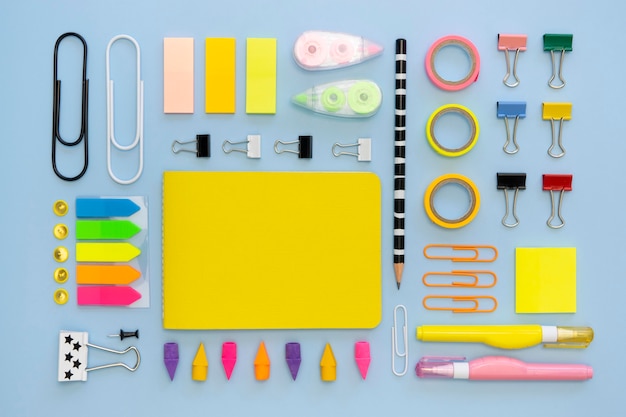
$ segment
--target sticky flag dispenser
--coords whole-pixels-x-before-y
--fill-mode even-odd
[[[236,107],[236,38],[205,38],[205,111],[207,113],[226,113],[230,114],[235,113]]]
[[[297,141],[286,141],[276,140],[274,144],[274,151],[278,154],[286,153],[290,153],[297,154],[300,159],[312,159],[312,144],[313,136],[299,136]],[[298,144],[298,150],[284,149],[279,145],[291,145],[293,144]]]
[[[149,291],[148,226],[148,213],[147,198],[140,196],[127,197],[77,197],[76,202],[76,263],[77,305],[82,306],[119,306],[135,308],[144,308],[150,305]]]
[[[195,153],[196,157],[201,158],[210,157],[210,135],[206,134],[200,134],[196,136],[195,140],[188,141],[184,141],[175,140],[172,145],[172,152],[177,155],[180,152],[184,152]],[[193,143],[195,143],[195,150],[186,149],[182,146]]]
[[[164,113],[185,113],[189,114],[194,112],[194,38],[164,38],[163,45],[163,51],[164,87],[163,91],[164,97]]]
[[[110,177],[119,184],[126,185],[134,183],[141,176],[143,169],[143,151],[144,135],[143,128],[144,106],[144,86],[141,77],[141,56],[140,47],[137,41],[129,35],[117,35],[110,40],[106,49],[105,62],[107,105],[107,169]],[[136,57],[136,119],[135,136],[132,142],[126,146],[119,143],[115,136],[115,132],[114,87],[114,83],[111,79],[110,62],[110,51],[114,43],[120,40],[127,40],[132,43],[135,49]],[[112,161],[112,146],[119,151],[126,152],[138,149],[138,167],[135,175],[127,179],[120,178],[113,172]]]
[[[544,51],[549,51],[551,56],[552,70],[552,75],[547,84],[552,88],[557,89],[563,88],[566,83],[562,75],[562,72],[565,53],[574,49],[572,48],[573,42],[573,34],[543,34],[543,47]],[[557,71],[555,52],[560,52],[560,58]],[[553,84],[553,82],[557,76],[562,84]]]
[[[520,81],[517,75],[517,66],[519,54],[521,51],[525,51],[527,47],[527,35],[517,34],[498,34],[498,43],[497,47],[499,51],[503,51],[505,56],[506,66],[506,73],[503,79],[503,83],[508,87],[512,88],[519,85]],[[511,66],[509,52],[514,50],[515,54],[513,59],[513,63]],[[512,74],[515,81],[511,82],[509,80]]]
[[[132,372],[137,370],[141,361],[140,354],[138,350],[135,346],[131,346],[122,351],[115,350],[89,343],[87,332],[71,331],[62,330],[59,334],[58,378],[58,382],[87,381],[88,372],[103,369],[115,367],[122,367]],[[92,348],[102,350],[111,353],[122,355],[132,350],[136,355],[136,363],[133,367],[121,362],[117,362],[98,366],[88,367],[88,348]]]
[[[233,142],[229,140],[225,140],[222,145],[222,149],[224,153],[228,154],[232,152],[238,152],[245,153],[248,158],[257,159],[261,157],[261,135],[248,135],[246,140],[243,141]],[[234,148],[233,145],[240,145],[245,143],[246,149],[242,149]]]
[[[526,117],[526,102],[506,101],[497,101],[497,117],[504,120],[506,131],[506,140],[502,150],[508,154],[516,154],[519,150],[519,146],[517,142],[517,130],[519,119]],[[509,119],[514,119],[512,134],[509,124]],[[512,140],[514,146],[512,150],[508,148]]]
[[[246,113],[251,114],[276,114],[276,47],[277,43],[275,38],[247,38],[246,63]]]
[[[562,216],[562,208],[563,198],[566,191],[572,191],[572,185],[573,175],[569,174],[543,174],[543,191],[550,191],[551,205],[551,214],[547,222],[548,226],[553,229],[557,229],[561,228],[566,224]],[[555,199],[554,192],[559,192],[558,208]],[[555,217],[559,218],[561,224],[551,224]]]
[[[510,228],[515,227],[520,223],[516,213],[517,199],[519,190],[524,190],[526,187],[526,173],[497,173],[497,190],[503,190],[505,198],[505,214],[501,221],[503,225]],[[508,190],[514,190],[514,193],[511,211],[509,209],[509,203]],[[510,213],[511,212],[514,219],[514,223],[506,223]]]
[[[564,156],[566,152],[562,144],[563,126],[563,122],[567,120],[571,120],[572,107],[572,103],[557,103],[545,102],[541,105],[543,106],[543,114],[542,116],[543,120],[549,120],[551,124],[552,142],[547,152],[552,158],[559,158]],[[558,154],[552,152],[556,147],[562,151]],[[557,135],[555,123],[557,120],[559,122],[558,131]]]
[[[356,143],[346,144],[334,143],[331,150],[334,156],[338,157],[342,155],[348,155],[357,157],[357,161],[361,162],[364,161],[371,161],[371,138],[359,138]],[[338,151],[337,152],[337,148],[351,148],[356,146],[356,152]]]

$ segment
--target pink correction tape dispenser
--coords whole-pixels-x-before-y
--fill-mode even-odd
[[[358,64],[381,54],[383,50],[383,47],[360,36],[336,32],[316,31],[306,31],[299,36],[295,43],[293,52],[296,63],[303,68],[307,70],[328,70]]]

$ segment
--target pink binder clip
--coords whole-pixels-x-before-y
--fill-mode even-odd
[[[503,79],[503,83],[508,87],[516,87],[520,83],[517,73],[517,65],[519,53],[521,51],[525,51],[527,43],[527,35],[509,34],[498,34],[498,50],[504,51],[507,71]],[[512,67],[512,72],[510,62],[509,51],[515,51]],[[511,76],[512,75],[515,81],[511,83],[507,81]]]

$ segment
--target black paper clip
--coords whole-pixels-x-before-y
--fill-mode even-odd
[[[52,148],[51,152],[52,166],[55,173],[60,179],[67,181],[74,181],[80,179],[85,173],[88,166],[88,99],[89,81],[86,77],[87,55],[87,46],[86,42],[82,36],[73,32],[63,33],[57,40],[54,49],[53,78],[53,112],[52,135]],[[83,49],[82,88],[81,121],[80,132],[77,139],[73,141],[67,141],[62,138],[59,130],[60,125],[61,82],[58,78],[58,51],[60,44],[67,37],[74,37],[81,41]],[[71,147],[75,146],[83,142],[84,152],[84,164],[82,170],[76,175],[72,177],[65,176],[59,171],[56,161],[56,143],[57,141],[66,146]]]
[[[299,140],[286,142],[280,140],[276,140],[274,144],[274,149],[277,154],[286,153],[284,152],[297,154],[300,159],[312,159],[312,144],[313,136],[299,136],[298,139]],[[298,143],[298,150],[296,151],[288,149],[281,149],[278,145],[288,145],[295,144]]]
[[[206,134],[201,134],[197,135],[195,140],[187,141],[182,142],[178,140],[175,140],[172,145],[172,152],[176,154],[180,152],[186,152],[195,153],[197,157],[210,157],[210,135]],[[195,150],[184,149],[182,145],[190,144],[191,143],[196,143]]]
[[[497,173],[497,189],[504,191],[505,201],[505,214],[501,221],[504,226],[511,228],[515,227],[520,223],[516,212],[517,198],[519,190],[524,190],[526,187],[526,173]],[[513,223],[506,223],[510,213],[509,206],[508,190],[514,190],[514,193],[511,212],[515,222]]]

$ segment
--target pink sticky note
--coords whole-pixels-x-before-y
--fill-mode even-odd
[[[194,113],[194,38],[164,38],[164,113]]]

